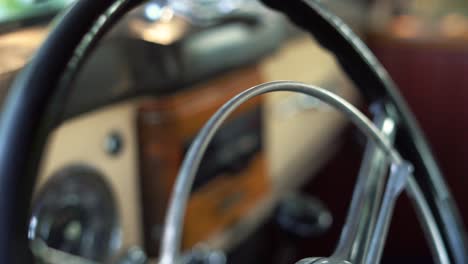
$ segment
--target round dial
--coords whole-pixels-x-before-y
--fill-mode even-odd
[[[115,253],[120,243],[120,231],[116,206],[112,192],[100,173],[88,167],[78,166],[65,169],[52,176],[39,192],[33,204],[28,236],[32,240],[42,240],[49,247],[75,255],[98,261],[104,261]]]

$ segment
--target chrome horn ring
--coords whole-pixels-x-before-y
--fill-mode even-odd
[[[244,91],[227,102],[212,116],[198,134],[187,152],[175,183],[167,212],[160,251],[160,264],[172,264],[178,262],[182,233],[182,226],[186,208],[195,176],[208,145],[216,132],[232,112],[243,103],[256,96],[271,92],[282,91],[298,92],[312,96],[335,108],[344,114],[375,144],[379,147],[392,164],[391,171],[378,213],[375,227],[370,237],[371,243],[361,263],[379,263],[385,242],[389,224],[395,203],[401,191],[405,189],[412,200],[420,219],[431,247],[434,258],[440,263],[450,263],[447,251],[443,244],[440,232],[437,227],[434,217],[421,190],[412,173],[412,168],[393,147],[388,139],[368,118],[352,105],[340,97],[322,88],[296,82],[286,81],[278,81],[259,85]],[[351,211],[344,226],[342,236],[339,244],[331,259],[338,261],[337,263],[346,263],[347,252],[351,251],[355,240],[359,239],[352,230],[359,224],[359,214],[355,214]],[[354,194],[353,199],[361,197],[363,191]],[[351,241],[343,244],[342,241]]]

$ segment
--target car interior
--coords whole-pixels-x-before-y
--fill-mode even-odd
[[[468,168],[468,115],[465,71],[468,67],[468,4],[461,0],[286,0],[0,0],[0,225],[0,263],[157,264],[190,264],[261,263],[287,264],[468,263],[466,172]]]

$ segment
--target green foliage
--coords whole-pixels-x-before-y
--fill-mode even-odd
[[[0,23],[6,21],[11,21],[20,18],[28,17],[52,12],[57,11],[65,7],[69,3],[72,1],[68,0],[43,0],[38,3],[34,3],[34,0],[0,0]]]

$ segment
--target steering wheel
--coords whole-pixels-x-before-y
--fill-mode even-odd
[[[29,245],[27,232],[33,188],[41,155],[49,132],[61,122],[65,99],[69,91],[69,85],[86,57],[106,31],[129,10],[143,1],[140,0],[79,0],[60,19],[43,45],[15,81],[4,106],[0,123],[0,263],[30,263],[34,261]],[[390,77],[364,44],[339,18],[322,8],[318,3],[308,0],[262,0],[266,5],[285,14],[298,26],[312,34],[321,45],[335,55],[341,66],[361,92],[368,103],[379,102],[383,105],[382,118],[395,123],[395,135],[394,148],[377,123],[375,127],[345,102],[317,88],[294,83],[275,83],[257,87],[232,100],[230,107],[255,94],[276,90],[285,89],[317,96],[346,112],[376,143],[393,163],[387,186],[397,186],[404,187],[408,178],[407,190],[415,202],[416,208],[429,236],[436,260],[442,263],[468,263],[465,232],[454,201],[421,130]],[[340,241],[343,251],[336,254],[339,258],[321,258],[305,259],[303,263],[359,263],[367,259],[344,252],[353,247],[362,255],[369,249],[369,244],[378,243],[377,248],[385,237],[383,232],[380,240],[368,240],[373,237],[380,237],[373,232],[360,238],[351,232],[353,239]],[[167,248],[162,252],[170,252],[160,261],[171,264],[177,254],[177,230],[167,229]],[[384,226],[391,216],[391,210],[381,210],[373,224],[376,231],[380,222]],[[341,238],[347,237],[346,227],[367,220],[354,217],[351,210]],[[170,211],[167,226],[171,227],[171,216],[177,209]],[[223,120],[215,117],[208,126]],[[208,132],[201,130],[200,143]],[[351,207],[364,204],[355,201],[354,196]],[[386,190],[380,208],[385,208]],[[377,258],[367,258],[368,263],[375,263]],[[414,177],[409,168],[408,164],[413,164]],[[392,178],[399,184],[392,185]]]

